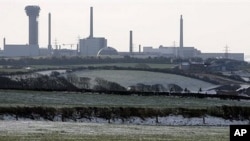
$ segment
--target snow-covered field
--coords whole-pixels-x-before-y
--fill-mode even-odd
[[[137,125],[117,124],[95,123],[87,123],[65,122],[58,122],[36,121],[0,121],[0,139],[3,140],[39,140],[103,140],[146,140],[150,141],[155,140],[174,140],[179,141],[184,140],[188,141],[197,140],[210,140],[208,141],[218,140],[225,141],[229,139],[229,127],[227,126],[217,127],[219,126],[155,126]]]

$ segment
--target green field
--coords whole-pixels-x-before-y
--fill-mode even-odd
[[[18,120],[13,119],[0,120],[0,141],[32,141],[36,140],[49,141],[75,140],[94,141],[121,141],[141,141],[143,140],[150,141],[229,141],[229,126],[169,126],[143,125],[121,124],[70,122],[53,122],[41,120],[37,121],[26,118],[19,117]],[[35,109],[39,114],[39,109],[53,109],[65,111],[65,112],[86,107],[94,108],[99,107],[99,110],[103,108],[108,110],[115,107],[116,109],[151,108],[155,110],[166,108],[187,109],[193,109],[189,111],[208,109],[209,107],[224,106],[235,106],[250,107],[250,101],[244,100],[223,100],[215,98],[204,98],[202,99],[186,97],[164,96],[140,96],[132,95],[132,96],[108,94],[79,93],[75,92],[54,92],[11,90],[0,90],[0,109],[6,117],[10,116],[19,115],[16,113],[29,113],[28,110]],[[173,83],[190,90],[197,91],[201,88],[204,89],[213,86],[213,84],[198,80],[186,77],[170,74],[143,71],[115,70],[91,70],[87,71],[74,72],[79,76],[92,78],[92,83],[95,77],[100,77],[106,80],[118,83],[125,87],[139,83],[150,84],[161,84],[167,87],[167,84]],[[57,66],[44,65],[28,66],[32,68],[28,71],[24,68],[8,68],[0,67],[0,72],[6,73],[14,73],[19,71],[26,72],[32,70],[57,69],[70,69],[89,66],[98,67],[105,66],[130,67],[134,68],[139,66],[138,63],[108,63],[106,64],[92,64]],[[174,64],[150,64],[145,65],[151,68],[171,68],[175,66]],[[147,109],[145,113],[141,110],[136,110],[141,112],[140,115],[147,114]],[[5,110],[12,113],[4,113]],[[148,110],[149,114],[152,111]],[[229,110],[231,107],[227,107]]]
[[[124,141],[192,141],[196,140],[203,141],[229,141],[229,126],[224,126],[220,127],[216,126],[177,126],[135,125],[118,124],[90,123],[66,122],[34,121],[31,120],[27,121],[0,120],[0,141],[24,141],[31,140],[29,141],[37,140],[48,141],[52,140],[59,141],[66,140],[107,141],[113,140]],[[117,95],[99,94],[64,92],[40,92],[28,91],[0,90],[0,107],[35,107],[39,106],[46,107],[54,107],[58,108],[65,107],[74,107],[78,106],[85,107],[134,107],[167,108],[203,108],[226,105],[237,106],[245,106],[250,107],[250,102],[244,100],[240,101],[232,100],[225,100],[206,98],[202,99],[192,98],[184,98],[169,96],[125,96]]]
[[[110,107],[132,107],[167,108],[177,108],[181,107],[188,108],[204,108],[214,106],[230,105],[233,106],[245,106],[250,107],[250,101],[243,100],[239,101],[235,100],[225,100],[206,98],[202,99],[194,98],[184,98],[169,96],[125,96],[117,95],[101,94],[79,93],[69,92],[71,93],[63,92],[44,92],[24,91],[0,90],[0,106],[37,106],[64,107],[85,106],[87,107],[92,106],[96,106],[101,107],[105,106]]]
[[[61,122],[55,122],[33,121],[0,121],[0,141],[13,141],[17,140],[20,141],[34,140],[51,141],[74,140],[95,141],[111,141],[109,140],[118,141],[139,141],[143,140],[148,141],[207,141],[229,141],[229,127],[227,126],[222,127],[208,126],[156,126],[134,125],[99,124],[95,123],[83,123]]]
[[[163,73],[154,72],[142,71],[122,70],[86,70],[82,71],[74,72],[77,76],[93,78],[91,79],[93,80],[96,78],[102,78],[109,81],[118,83],[119,84],[125,87],[131,86],[132,85],[136,85],[137,83],[150,84],[148,85],[161,84],[167,88],[168,83],[169,84],[176,84],[182,87],[183,89],[186,88],[193,91],[198,91],[200,87],[201,88],[203,89],[214,86],[214,85],[203,81],[191,78],[178,75]]]

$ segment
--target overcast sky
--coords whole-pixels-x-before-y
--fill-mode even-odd
[[[250,56],[250,0],[0,0],[0,38],[6,38],[7,44],[24,44],[28,43],[28,18],[24,10],[25,6],[30,5],[39,5],[41,9],[39,19],[39,45],[43,47],[47,47],[48,33],[48,13],[51,12],[52,16],[52,43],[55,44],[55,38],[59,44],[76,44],[79,37],[84,38],[89,35],[89,7],[94,6],[94,37],[105,37],[108,41],[108,45],[115,48],[120,51],[129,51],[129,30],[133,30],[134,40],[134,50],[138,50],[138,45],[158,47],[159,45],[168,46],[179,45],[179,25],[180,15],[183,14],[184,26],[184,46],[193,46],[203,52],[225,52],[225,46],[229,46],[229,52],[243,52]],[[3,48],[2,42],[4,41],[0,40],[0,48]],[[70,46],[63,46],[62,47],[67,48]]]

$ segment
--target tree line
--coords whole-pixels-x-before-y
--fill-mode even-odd
[[[113,58],[107,57],[103,58],[99,57],[85,57],[75,56],[71,57],[62,56],[58,57],[43,57],[35,58],[25,57],[17,59],[11,58],[1,58],[0,61],[0,65],[24,66],[33,65],[68,65],[87,64],[93,64],[112,63],[178,63],[186,60],[187,61],[189,60],[185,59],[176,58],[158,57],[138,58],[127,56],[126,56],[122,58]]]

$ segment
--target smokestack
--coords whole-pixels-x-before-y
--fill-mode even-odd
[[[139,53],[141,53],[141,45],[139,45]]]
[[[93,38],[93,7],[90,7],[90,33],[89,38]]]
[[[79,44],[77,44],[77,51],[76,49],[77,55],[79,55],[79,51],[80,53],[79,48]]]
[[[182,48],[183,48],[183,23],[182,14],[180,17],[180,41],[179,45],[180,43],[179,47]]]
[[[40,9],[40,7],[38,6],[26,6],[25,9],[26,13],[29,18],[29,45],[38,45],[38,21],[37,19],[39,15]]]
[[[3,49],[5,47],[6,41],[5,36],[3,39]]]
[[[51,13],[49,13],[48,16],[48,48],[50,55],[52,52],[51,39]]]
[[[133,52],[133,34],[131,29],[130,31],[130,37],[129,50],[130,54],[134,53]]]

